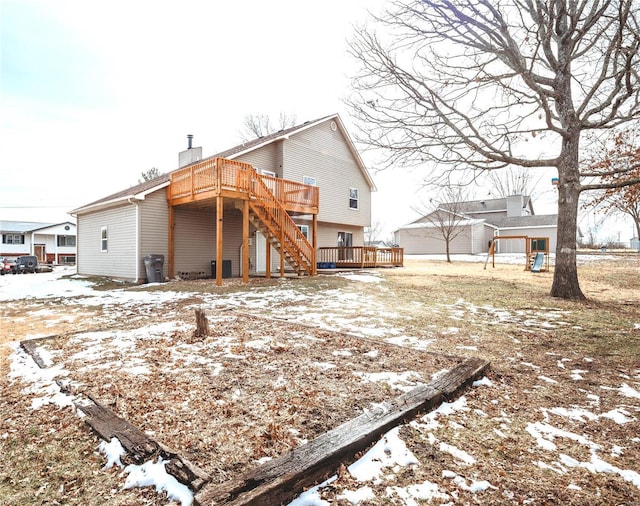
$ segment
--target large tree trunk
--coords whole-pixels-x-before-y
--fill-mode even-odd
[[[578,209],[581,186],[579,177],[578,158],[580,134],[578,130],[574,135],[568,135],[564,138],[558,165],[559,184],[558,189],[558,215],[556,255],[554,277],[550,296],[568,299],[584,300],[585,297],[579,285],[576,258],[576,239]]]

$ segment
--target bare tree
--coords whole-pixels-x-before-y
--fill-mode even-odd
[[[141,179],[138,180],[139,183],[145,182],[153,179],[161,175],[160,171],[156,167],[152,167],[152,168],[142,172],[141,175]]]
[[[436,199],[430,199],[430,205],[431,209],[418,221],[430,225],[435,232],[434,239],[440,239],[444,241],[446,257],[447,262],[451,263],[450,251],[453,240],[468,229],[469,217],[465,215],[467,208],[467,192],[461,187],[453,185],[447,185],[440,188]]]
[[[349,48],[360,67],[353,79],[354,94],[347,100],[359,129],[356,139],[382,151],[386,167],[399,164],[405,166],[429,164],[430,179],[454,170],[475,179],[481,172],[514,165],[532,169],[555,167],[558,172],[558,235],[552,296],[573,299],[585,298],[579,284],[576,261],[576,232],[580,192],[603,186],[594,173],[580,169],[580,140],[585,132],[613,128],[640,115],[640,78],[638,74],[640,39],[639,0],[395,0],[385,13],[372,19],[384,29],[378,33],[370,27],[358,27]],[[624,179],[623,186],[633,181]]]
[[[371,245],[378,240],[383,230],[383,224],[379,221],[374,221],[369,227],[365,227],[364,231],[364,235],[365,245]]]
[[[490,188],[490,194],[496,198],[504,198],[510,195],[524,195],[533,197],[544,192],[540,188],[541,179],[534,172],[521,167],[517,166],[488,172],[487,177],[487,184]]]
[[[240,134],[243,141],[247,141],[262,137],[270,134],[296,125],[297,120],[295,115],[281,112],[276,123],[273,123],[270,117],[265,114],[253,114],[245,116],[243,124],[243,128]]]

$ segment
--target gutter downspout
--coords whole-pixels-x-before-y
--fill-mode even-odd
[[[139,210],[138,199],[131,197],[127,198],[127,202],[135,206],[135,283],[138,283],[140,279],[140,256],[139,258],[140,250],[140,240],[139,233],[140,229],[139,216]]]

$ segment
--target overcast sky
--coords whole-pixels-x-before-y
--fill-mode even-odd
[[[367,9],[378,10],[385,0],[324,0],[318,3],[289,0],[222,2],[199,0],[164,1],[0,0],[0,177],[0,215],[2,219],[56,222],[70,219],[67,211],[136,184],[144,171],[156,166],[163,173],[177,168],[178,152],[186,148],[186,134],[194,134],[194,146],[202,146],[205,157],[238,144],[245,115],[266,114],[275,119],[282,112],[296,116],[299,123],[338,112],[351,132],[349,112],[341,100],[348,94],[350,68],[355,63],[347,53],[347,41],[353,33],[353,25],[368,20]],[[386,234],[416,218],[418,174],[376,173],[372,160],[362,153],[379,189],[374,196],[374,222],[381,222]],[[555,213],[554,198],[535,207],[537,214]]]
[[[137,183],[142,172],[156,166],[163,173],[176,168],[178,152],[186,148],[186,134],[191,134],[207,156],[238,144],[244,116],[259,113],[276,118],[281,111],[295,116],[300,123],[338,112],[349,128],[349,115],[342,101],[347,94],[350,59],[345,50],[355,24],[367,20],[367,8],[375,8],[381,1],[361,0],[325,0],[313,3],[290,0],[227,2],[184,0],[179,2],[40,0],[0,0],[1,43],[0,162],[0,218],[58,222],[69,218],[67,211]],[[392,226],[402,225],[414,214],[403,201],[395,204],[404,208]],[[387,188],[384,175],[375,178],[381,188]],[[378,194],[376,204],[387,199]]]

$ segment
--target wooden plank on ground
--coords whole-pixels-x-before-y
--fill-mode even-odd
[[[282,456],[260,466],[237,479],[221,484],[211,484],[203,488],[195,497],[195,504],[202,506],[223,504],[237,506],[253,504],[264,506],[274,506],[289,502],[307,488],[335,473],[341,464],[352,460],[357,453],[364,450],[392,428],[413,417],[418,413],[432,410],[444,400],[450,399],[488,368],[489,363],[481,359],[473,358],[465,361],[428,385],[418,387],[392,401],[349,421]]]
[[[135,463],[140,464],[157,456],[168,462],[164,465],[168,473],[172,475],[179,481],[196,491],[203,487],[210,479],[206,473],[181,457],[175,452],[151,439],[142,431],[124,419],[118,416],[110,409],[103,405],[93,398],[78,401],[75,406],[86,415],[85,421],[104,441],[110,441],[113,437],[117,438],[127,452],[127,456],[133,459]]]
[[[85,421],[104,441],[109,441],[115,436],[127,452],[129,458],[139,464],[154,457],[159,456],[166,462],[165,467],[168,473],[193,490],[198,491],[210,480],[210,476],[193,464],[180,456],[168,447],[152,440],[143,432],[133,425],[118,416],[111,410],[90,395],[75,402],[75,406],[86,415]],[[40,368],[44,369],[48,367],[38,352],[37,348],[44,340],[56,338],[60,336],[49,336],[21,341],[20,345],[24,351],[29,354]],[[55,380],[63,393],[69,393],[63,381]]]

